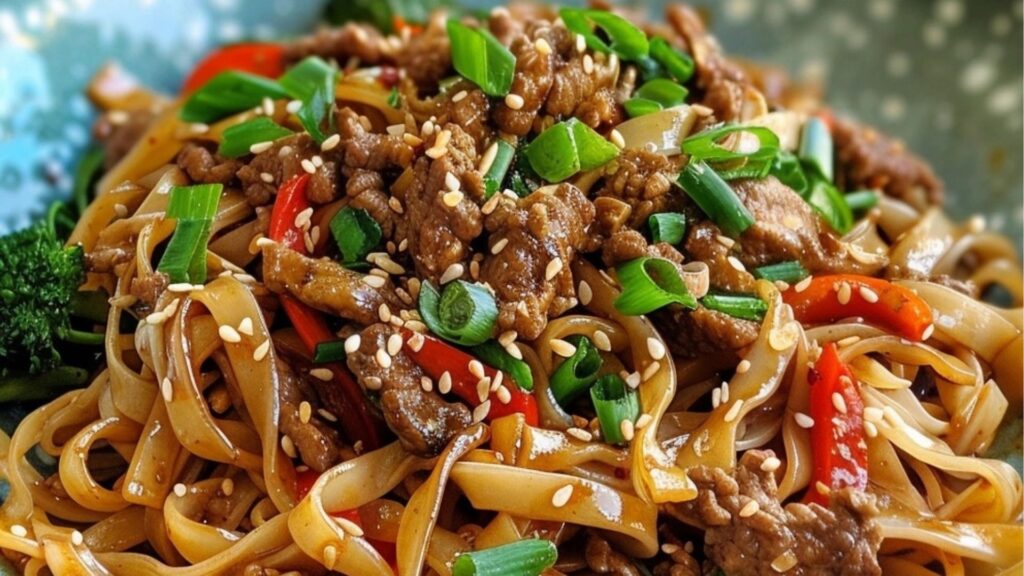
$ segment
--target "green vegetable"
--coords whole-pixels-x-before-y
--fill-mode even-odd
[[[304,102],[296,115],[305,129],[318,144],[323,142],[327,137],[321,129],[325,117],[333,129],[333,116],[329,114],[335,100],[336,70],[318,56],[309,56],[294,66],[278,79],[280,86],[293,98]]]
[[[361,22],[370,24],[384,34],[390,34],[396,31],[394,26],[397,18],[407,23],[426,23],[431,12],[439,8],[450,6],[451,2],[444,0],[330,0],[325,9],[324,17],[327,22],[337,26],[350,22]]]
[[[488,199],[499,190],[513,162],[516,150],[513,146],[503,139],[498,139],[495,144],[497,148],[496,155],[487,172],[484,176],[485,192],[485,198]]]
[[[790,152],[784,150],[780,150],[773,162],[769,173],[774,176],[782,183],[796,192],[803,197],[805,197],[809,187],[808,181],[798,158]]]
[[[79,215],[84,213],[88,205],[95,184],[101,174],[105,157],[105,151],[97,146],[89,148],[84,154],[76,169],[73,187],[72,197],[76,210]]]
[[[593,50],[605,53],[614,53],[626,60],[637,60],[647,57],[649,50],[649,44],[646,34],[624,18],[607,11],[592,9],[563,8],[559,13],[568,30],[583,35],[588,46]],[[609,45],[603,38],[611,40]],[[600,36],[594,28],[600,29]]]
[[[784,262],[762,266],[754,269],[753,274],[755,278],[773,281],[781,281],[789,283],[793,283],[798,282],[811,274],[803,267],[799,261],[786,261]]]
[[[290,130],[278,125],[266,117],[259,117],[232,126],[224,130],[223,137],[218,149],[218,153],[225,157],[235,158],[249,154],[252,145],[264,142],[271,142],[294,133]]]
[[[396,109],[400,107],[401,103],[401,96],[397,88],[398,87],[393,87],[390,92],[387,101],[388,105],[392,108]]]
[[[557,548],[554,543],[548,540],[534,538],[515,542],[492,548],[467,552],[458,555],[452,565],[452,576],[537,576],[555,564],[558,554]]]
[[[489,96],[504,96],[508,94],[512,84],[516,61],[515,56],[488,31],[482,28],[471,28],[454,19],[448,19],[447,29],[451,44],[452,63],[457,72],[478,86]]]
[[[841,234],[848,232],[853,224],[853,216],[844,196],[834,185],[817,176],[812,178],[810,186],[810,192],[806,200],[822,217],[833,229]]]
[[[88,380],[89,372],[81,368],[70,366],[61,366],[47,372],[32,376],[21,374],[12,375],[0,379],[0,404],[17,401],[44,400],[60,394],[67,390],[83,386]]]
[[[320,364],[345,361],[347,355],[344,347],[345,343],[344,340],[332,340],[318,343],[315,348],[312,360],[314,364]]]
[[[588,337],[580,335],[574,335],[567,338],[568,342],[575,346],[576,350],[570,357],[565,359],[552,374],[549,387],[555,399],[559,405],[564,407],[587,391],[596,380],[603,363],[600,353]]]
[[[382,232],[380,226],[366,210],[346,206],[333,217],[330,223],[330,229],[341,253],[343,263],[348,265],[363,261],[368,254],[381,242]]]
[[[590,389],[590,395],[600,426],[603,440],[611,444],[619,444],[627,442],[621,431],[621,425],[624,420],[635,422],[639,415],[640,411],[638,396],[636,391],[628,387],[620,376],[613,374],[607,374],[598,380]]]
[[[682,241],[686,230],[686,222],[684,214],[679,213],[668,212],[652,214],[648,219],[648,226],[651,231],[653,243],[664,242],[670,244],[675,245]]]
[[[260,104],[265,97],[276,99],[288,98],[288,94],[276,81],[243,72],[229,71],[220,73],[190,95],[178,114],[179,118],[186,122],[211,123],[230,115],[250,109]]]
[[[689,55],[680,51],[673,47],[664,38],[656,37],[649,41],[649,50],[651,58],[667,71],[676,82],[685,83],[692,77],[695,69],[695,63]]]
[[[684,87],[670,80],[662,78],[656,78],[646,82],[635,92],[634,97],[644,100],[648,100],[656,102],[663,108],[667,108],[678,105],[684,102],[688,94],[688,90]]]
[[[528,364],[510,355],[500,344],[493,340],[489,340],[482,344],[472,347],[471,352],[483,363],[507,374],[521,388],[528,391],[533,389],[534,383],[532,373]]]
[[[525,148],[524,153],[534,171],[542,178],[550,182],[560,182],[583,170],[589,170],[602,166],[619,155],[619,149],[576,118],[572,118],[566,121],[553,125],[538,136]]]
[[[623,263],[617,267],[617,273],[622,292],[613,304],[620,313],[632,316],[645,314],[674,303],[691,309],[696,308],[697,302],[682,280],[675,265],[666,259],[653,257],[642,257]]]
[[[679,176],[678,183],[688,195],[715,224],[730,236],[738,237],[755,222],[753,217],[726,182],[713,170],[701,161],[695,163],[691,160]]]
[[[419,311],[428,327],[437,335],[454,343],[466,346],[481,344],[492,337],[497,318],[497,308],[493,294],[482,285],[469,283],[462,280],[455,280],[445,286],[441,294],[428,282],[422,282],[419,298]]]
[[[664,108],[656,101],[633,97],[623,103],[623,106],[630,118],[634,118],[660,111]]]
[[[833,182],[833,142],[828,128],[822,120],[816,117],[811,117],[805,122],[802,131],[798,155],[804,164],[814,169],[818,175],[828,182]]]
[[[751,296],[720,294],[709,294],[701,299],[701,303],[708,309],[718,311],[734,317],[760,322],[769,308],[766,303],[759,298]]]
[[[701,161],[714,164],[714,169],[722,179],[728,180],[739,178],[763,178],[769,173],[779,152],[779,139],[773,132],[765,127],[733,125],[724,125],[688,137],[683,141],[682,148],[683,153],[689,155],[691,163]],[[757,150],[749,152],[731,150],[720,145],[718,141],[734,132],[753,134],[760,142]]]
[[[860,191],[849,192],[845,194],[845,200],[851,211],[858,213],[866,212],[878,204],[879,200],[879,193],[874,190],[858,190]]]
[[[506,177],[506,187],[512,190],[519,198],[524,198],[543,185],[541,178],[536,173],[531,166],[525,152],[529,144],[524,140],[518,144],[512,165]]]
[[[165,217],[177,220],[175,231],[163,254],[158,266],[158,271],[166,273],[172,283],[182,283],[203,284],[206,279],[206,266],[207,246],[212,224],[223,188],[222,184],[206,184],[172,188]]]

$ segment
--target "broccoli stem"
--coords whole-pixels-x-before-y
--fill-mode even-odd
[[[46,399],[57,395],[65,389],[83,386],[90,374],[84,369],[71,366],[62,366],[51,371],[34,376],[22,375],[14,375],[0,380],[0,403],[15,401],[22,401]]]
[[[64,329],[59,332],[58,336],[65,341],[71,343],[94,346],[103,344],[105,337],[104,333],[89,332],[72,329]]]
[[[107,292],[98,290],[96,291],[77,291],[72,295],[70,305],[70,312],[74,316],[92,321],[98,323],[106,323],[109,310],[109,302]]]

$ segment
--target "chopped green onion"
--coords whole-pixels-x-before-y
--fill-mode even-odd
[[[664,78],[669,77],[669,75],[662,65],[653,58],[649,56],[647,57],[636,60],[635,63],[640,73],[640,77],[644,80],[648,80],[656,78]]]
[[[623,106],[630,118],[635,118],[660,111],[664,108],[656,101],[633,97],[624,102]]]
[[[640,411],[638,396],[636,391],[628,387],[620,376],[613,374],[607,374],[598,380],[590,389],[590,394],[600,426],[602,437],[609,444],[619,444],[627,442],[622,433],[622,422],[626,420],[633,422],[638,418]]]
[[[828,128],[822,120],[816,117],[810,117],[803,126],[798,154],[802,161],[817,170],[818,174],[828,182],[833,182],[833,142]]]
[[[401,103],[401,97],[397,87],[393,87],[390,92],[387,101],[389,107],[396,109],[400,107]]]
[[[805,269],[799,261],[786,261],[754,268],[753,274],[756,278],[771,281],[781,281],[792,284],[798,282],[810,275],[809,271]]]
[[[686,83],[692,76],[695,69],[695,63],[689,55],[673,47],[664,38],[656,37],[649,41],[651,58],[659,64],[679,83]]]
[[[734,317],[755,321],[761,321],[768,309],[767,304],[759,298],[751,296],[719,294],[708,294],[701,299],[702,305],[706,308],[727,314]]]
[[[562,8],[559,13],[567,28],[584,37],[588,46],[593,50],[605,53],[614,53],[626,60],[640,60],[649,54],[649,44],[646,34],[627,20],[611,12],[593,9]],[[603,35],[611,41],[610,45],[594,30],[599,27]]]
[[[448,19],[447,30],[450,39],[452,63],[457,72],[478,86],[488,96],[506,96],[511,88],[516,62],[516,57],[488,31],[482,28],[471,28],[454,19]]]
[[[686,222],[685,217],[682,213],[667,212],[652,214],[648,219],[648,226],[651,231],[653,243],[664,242],[670,244],[675,245],[682,241],[686,230]]]
[[[321,364],[335,362],[340,362],[345,360],[347,355],[344,346],[344,340],[331,340],[318,343],[315,348],[312,360],[314,364]]]
[[[203,284],[206,278],[206,252],[213,218],[216,213],[223,186],[219,184],[206,184],[193,186],[172,188],[166,212],[166,216],[177,220],[175,231],[162,256],[157,270],[168,274],[171,283],[189,282],[195,284]]]
[[[668,108],[683,103],[688,94],[688,90],[684,87],[671,80],[663,78],[656,78],[646,82],[635,92],[634,97],[644,100],[648,100],[656,102],[663,108]]]
[[[534,171],[542,178],[550,182],[560,182],[583,170],[589,170],[602,166],[619,155],[620,149],[574,117],[566,121],[553,125],[538,136],[524,149],[524,153]]]
[[[720,228],[727,234],[733,237],[738,237],[755,222],[753,217],[726,182],[713,170],[703,163],[691,161],[683,170],[679,176],[678,183],[688,195],[708,216]]]
[[[335,101],[335,90],[336,70],[329,64],[317,56],[309,56],[288,70],[278,81],[281,86],[293,98],[304,102],[296,115],[305,129],[317,143],[322,143],[327,137],[321,129],[325,117],[333,127],[333,117],[329,113]]]
[[[224,130],[222,140],[217,151],[220,155],[231,158],[235,158],[249,154],[252,145],[264,142],[272,142],[276,140],[294,134],[291,130],[280,126],[267,117],[259,117],[231,126]]]
[[[863,213],[877,205],[879,201],[879,193],[875,190],[861,190],[852,192],[845,193],[845,200],[851,211],[858,213]]]
[[[532,390],[534,385],[532,372],[528,364],[510,355],[500,344],[493,340],[489,340],[482,344],[472,347],[471,352],[485,364],[503,372],[513,379],[519,387],[527,391]]]
[[[588,337],[580,335],[574,335],[567,338],[568,342],[575,346],[575,352],[561,363],[551,376],[549,387],[555,399],[560,406],[565,407],[589,389],[596,380],[603,363],[600,353]]]
[[[716,165],[715,168],[721,178],[726,180],[740,178],[763,178],[768,174],[779,151],[779,141],[777,135],[766,127],[734,125],[724,125],[688,137],[683,141],[682,152],[690,156],[692,162],[696,160],[715,163],[729,162],[743,160],[743,164],[738,167]],[[751,152],[730,150],[717,143],[720,139],[734,132],[753,134],[759,141],[759,148]]]
[[[507,176],[507,182],[506,186],[514,192],[519,198],[525,198],[535,190],[543,185],[541,179],[535,172],[531,166],[525,152],[529,144],[524,140],[518,144],[511,168]]]
[[[498,192],[512,163],[515,156],[515,148],[505,140],[499,138],[495,143],[496,149],[495,157],[483,178],[485,186],[485,199],[489,199],[494,194]]]
[[[642,257],[623,263],[617,267],[617,273],[622,292],[613,304],[620,313],[632,316],[645,314],[674,303],[692,309],[696,307],[697,302],[684,283],[675,264],[663,258],[651,257]]]
[[[443,293],[439,293],[429,282],[422,282],[419,299],[419,310],[427,326],[437,335],[454,343],[466,346],[472,346],[483,343],[492,336],[498,315],[494,295],[481,284],[471,284],[462,280],[455,280],[444,287]]]
[[[93,188],[100,174],[105,158],[104,149],[97,146],[89,148],[78,163],[75,174],[72,197],[77,211],[79,215],[83,214],[89,203]]]
[[[382,235],[381,227],[366,210],[346,206],[333,217],[330,223],[330,230],[341,253],[343,262],[347,265],[362,261],[380,242]]]
[[[186,122],[211,123],[230,115],[250,109],[260,104],[264,98],[278,99],[287,98],[288,94],[276,81],[243,72],[229,71],[220,73],[190,95],[179,112],[180,119]]]
[[[535,538],[517,541],[492,548],[461,553],[456,558],[452,565],[452,576],[537,576],[555,564],[558,554],[557,548],[554,543],[548,540]]]
[[[784,150],[780,150],[773,162],[770,173],[778,179],[782,183],[796,192],[802,197],[806,197],[809,190],[809,185],[800,162],[795,155],[790,152]]]
[[[848,232],[853,224],[853,214],[844,196],[836,187],[819,176],[814,176],[812,180],[809,194],[806,200],[822,217],[833,229],[841,234]]]

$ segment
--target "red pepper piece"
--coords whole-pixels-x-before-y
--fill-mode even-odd
[[[202,86],[216,75],[226,71],[240,71],[270,78],[278,78],[285,70],[283,45],[271,43],[241,43],[220,48],[207,55],[192,71],[182,86],[181,93],[188,93]]]

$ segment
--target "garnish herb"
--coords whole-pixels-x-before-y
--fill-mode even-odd
[[[264,142],[270,142],[294,134],[291,130],[278,125],[266,117],[258,117],[229,127],[224,130],[222,139],[217,152],[226,157],[235,158],[249,154],[252,145]]]
[[[437,335],[454,343],[466,346],[481,344],[492,337],[497,318],[497,308],[493,294],[481,284],[474,284],[461,280],[455,280],[444,287],[443,292],[438,292],[430,282],[422,282],[419,299],[419,311],[428,327]]]
[[[686,230],[686,222],[685,217],[682,213],[667,212],[652,214],[648,219],[648,226],[651,232],[653,243],[664,242],[670,244],[675,245],[682,241]]]
[[[702,161],[691,161],[681,172],[678,180],[679,184],[687,194],[715,224],[730,236],[737,237],[754,223],[753,217],[726,182]]]
[[[213,219],[216,213],[223,186],[219,184],[205,184],[192,186],[172,188],[165,217],[177,220],[175,230],[158,265],[158,271],[168,274],[171,283],[182,283],[203,284],[206,279],[207,244]]]
[[[640,411],[638,395],[636,391],[628,387],[621,377],[615,374],[608,374],[598,379],[590,389],[590,395],[600,426],[602,437],[608,444],[621,444],[627,442],[622,432],[622,422],[626,420],[634,423],[639,416]]]
[[[613,304],[620,313],[632,316],[646,314],[670,304],[678,304],[691,309],[695,308],[697,304],[696,298],[691,294],[683,281],[675,264],[663,258],[651,257],[641,257],[621,264],[616,269],[622,292]]]
[[[447,29],[451,45],[452,64],[458,73],[481,88],[486,95],[493,96],[504,96],[508,94],[512,84],[516,61],[515,56],[486,29],[469,27],[454,19],[448,19]]]

